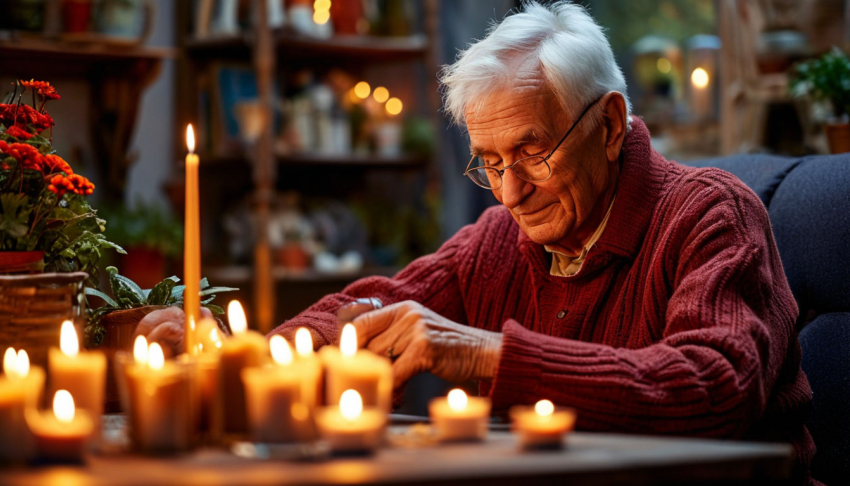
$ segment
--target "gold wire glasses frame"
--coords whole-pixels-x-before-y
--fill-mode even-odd
[[[537,156],[527,157],[517,160],[512,164],[501,169],[484,165],[470,167],[475,160],[481,157],[473,155],[469,162],[465,171],[462,175],[468,177],[477,185],[483,188],[492,190],[501,188],[504,174],[508,169],[513,170],[516,176],[528,182],[543,182],[551,176],[551,168],[548,161],[576,127],[586,113],[603,97],[599,97],[589,104],[554,148],[545,157]]]

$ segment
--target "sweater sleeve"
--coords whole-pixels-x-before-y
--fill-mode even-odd
[[[511,319],[503,325],[503,345],[500,363],[490,393],[496,409],[547,398],[559,404],[577,409],[580,427],[586,430],[609,430],[728,437],[739,437],[761,416],[792,337],[797,308],[786,282],[764,207],[751,191],[738,189],[734,197],[702,204],[695,222],[685,223],[675,250],[666,250],[662,269],[652,268],[645,284],[671,288],[666,307],[642,303],[660,308],[658,337],[652,344],[633,350],[554,337],[533,332]]]
[[[386,305],[407,300],[413,300],[456,322],[465,323],[466,319],[456,269],[459,250],[467,245],[475,233],[474,229],[475,225],[469,225],[462,229],[440,247],[436,253],[420,257],[409,264],[392,278],[377,276],[360,279],[347,286],[342,292],[327,295],[292,319],[285,322],[273,330],[269,335],[280,334],[288,338],[300,327],[305,327],[311,331],[316,347],[337,342],[341,329],[337,319],[337,312],[340,307],[359,298],[377,297]]]

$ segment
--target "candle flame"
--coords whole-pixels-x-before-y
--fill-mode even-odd
[[[691,77],[691,81],[695,87],[700,88],[705,88],[709,83],[709,76],[707,72],[704,68],[698,67],[692,73]]]
[[[340,340],[340,351],[343,356],[350,357],[355,355],[357,351],[357,334],[355,326],[349,322],[343,327]]]
[[[15,348],[10,347],[5,350],[3,361],[3,370],[6,375],[9,375],[15,372],[16,355]]]
[[[305,357],[311,355],[313,352],[313,346],[312,335],[308,329],[301,327],[296,331],[295,340],[296,353],[301,357]]]
[[[234,335],[242,334],[247,331],[247,319],[242,305],[236,300],[232,300],[228,305],[228,318],[231,330]]]
[[[27,352],[22,349],[18,351],[15,362],[15,372],[19,377],[23,378],[27,376],[29,372],[30,368],[30,361]]]
[[[270,349],[273,360],[280,365],[287,365],[291,364],[293,357],[292,352],[288,343],[281,335],[273,335],[270,340]]]
[[[356,390],[350,389],[343,392],[340,398],[340,403],[339,405],[341,414],[347,419],[353,421],[361,415],[363,407],[362,399],[359,393]]]
[[[150,344],[148,351],[148,365],[151,369],[158,370],[162,369],[164,365],[164,354],[162,349],[159,343],[153,342],[155,343]]]
[[[63,353],[68,356],[76,356],[79,352],[79,344],[77,334],[73,324],[70,320],[66,320],[62,324],[60,331],[60,348]]]
[[[75,414],[75,406],[73,398],[69,391],[62,389],[64,390],[58,390],[55,395],[53,401],[53,410],[57,420],[63,423],[69,423],[73,421]]]
[[[221,348],[222,344],[221,338],[217,329],[213,328],[210,332],[209,338],[214,344],[216,348]]]
[[[133,351],[134,359],[137,364],[143,364],[147,363],[148,359],[148,344],[145,336],[140,335],[135,338]]]
[[[195,137],[193,128],[191,124],[188,124],[186,131],[186,141],[188,149],[190,153],[194,153],[195,149]]]
[[[554,404],[549,400],[544,399],[539,401],[535,404],[535,411],[539,417],[548,417],[552,415],[554,411]]]
[[[463,411],[467,406],[468,402],[468,398],[466,394],[463,390],[459,389],[452,389],[448,394],[447,398],[449,407],[456,412]]]

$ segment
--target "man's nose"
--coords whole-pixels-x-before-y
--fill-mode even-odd
[[[528,195],[533,189],[531,184],[519,178],[512,169],[507,169],[502,175],[501,200],[502,204],[511,209],[519,205]]]

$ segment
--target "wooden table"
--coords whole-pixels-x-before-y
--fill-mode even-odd
[[[204,449],[179,458],[151,458],[132,455],[92,456],[87,466],[47,466],[0,472],[0,484],[11,486],[146,485],[287,485],[294,484],[327,485],[379,483],[387,485],[474,484],[525,485],[531,484],[608,485],[680,484],[785,484],[791,463],[791,447],[787,445],[746,443],[707,440],[582,433],[575,433],[569,437],[567,449],[560,451],[521,452],[512,433],[492,432],[486,443],[444,445],[421,448],[393,448],[381,450],[375,457],[334,458],[308,462],[251,459],[235,455],[223,450]]]

